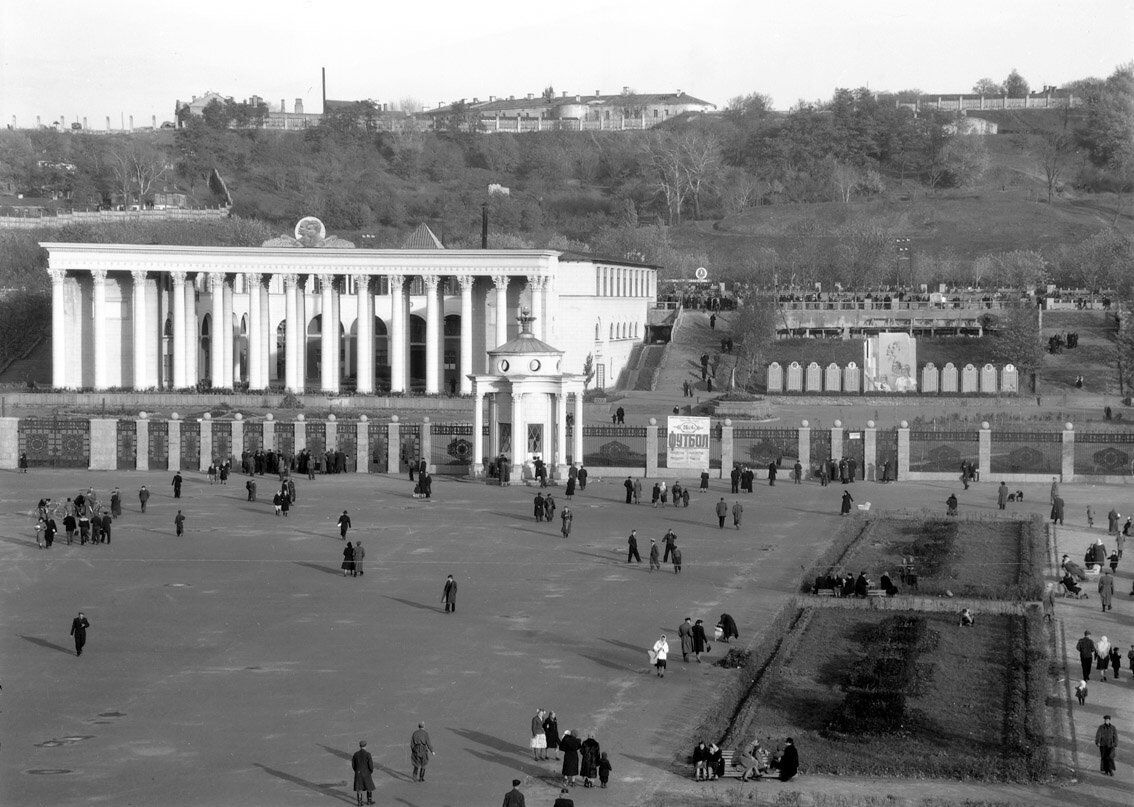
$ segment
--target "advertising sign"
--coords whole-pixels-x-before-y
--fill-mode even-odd
[[[669,416],[667,428],[667,468],[704,470],[709,468],[710,460],[711,420],[707,417],[695,417]]]

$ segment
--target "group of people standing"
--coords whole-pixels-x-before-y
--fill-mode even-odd
[[[555,751],[555,759],[559,760],[559,751],[563,754],[561,771],[565,787],[574,787],[577,777],[582,777],[584,787],[593,787],[596,779],[602,789],[607,787],[612,767],[606,752],[601,752],[601,746],[591,733],[586,739],[580,740],[577,732],[568,728],[560,736],[556,712],[540,707],[531,720],[530,746],[533,760],[540,761],[549,760],[548,751]]]

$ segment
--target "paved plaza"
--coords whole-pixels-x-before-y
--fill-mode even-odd
[[[710,664],[683,664],[677,651],[663,680],[649,670],[646,650],[663,630],[677,647],[676,628],[685,615],[703,619],[710,628],[723,610],[737,618],[743,645],[751,644],[797,586],[801,572],[839,530],[839,486],[758,485],[753,495],[730,496],[722,481],[695,495],[688,509],[623,505],[621,479],[596,479],[569,504],[576,514],[570,539],[560,537],[559,522],[537,524],[531,514],[534,490],[436,478],[433,501],[414,500],[406,478],[353,475],[298,479],[298,503],[286,520],[272,515],[270,477],[258,477],[260,502],[248,503],[239,474],[226,486],[210,486],[202,475],[188,473],[182,500],[172,500],[167,473],[60,471],[0,476],[0,685],[0,804],[292,805],[353,803],[349,758],[362,738],[375,756],[378,803],[413,806],[498,804],[513,777],[522,778],[529,804],[551,804],[557,791],[558,764],[533,762],[527,749],[530,719],[538,706],[558,712],[560,728],[595,734],[613,762],[611,790],[574,790],[575,804],[641,804],[657,793],[694,787],[670,772],[672,758],[730,673]],[[109,545],[36,547],[30,514],[41,495],[60,500],[91,485],[105,499],[113,485],[122,488],[125,507]],[[946,484],[858,485],[851,492],[876,508],[937,506],[953,487]],[[685,555],[682,575],[625,565],[627,532],[638,528],[642,557],[671,526]],[[343,578],[336,518],[346,508],[367,551],[363,578]],[[424,721],[437,751],[424,784],[409,781],[408,738],[418,721]],[[1080,501],[1092,500],[1101,518],[1115,496],[1134,497],[1123,488],[1065,486],[1065,496],[1079,521]],[[711,508],[722,495],[745,504],[743,529],[718,529]],[[1118,603],[1111,619],[1129,635],[1129,573],[1120,569]],[[92,623],[85,652],[75,658],[68,630],[79,609]],[[984,483],[961,495],[962,507],[994,509],[995,485]],[[448,573],[460,582],[457,613],[443,614],[440,589]],[[1120,745],[1116,785],[1130,784],[1130,753]],[[1023,513],[1043,509],[1047,492],[1032,485]],[[146,515],[138,513],[136,490],[144,482],[155,492]],[[1109,696],[1101,683],[1092,690],[1090,722]],[[180,506],[188,517],[185,537],[174,537],[173,517]],[[1079,738],[1085,771],[1094,770],[1093,747]],[[1126,748],[1131,707],[1118,725]],[[1122,803],[1103,789],[1094,803]],[[1092,598],[1067,633],[1078,631]],[[1075,728],[1085,737],[1093,722]]]

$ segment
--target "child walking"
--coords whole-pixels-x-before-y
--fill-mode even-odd
[[[1074,690],[1079,703],[1081,706],[1085,704],[1088,693],[1088,688],[1086,680],[1081,680]]]
[[[612,770],[612,767],[606,752],[602,752],[599,760],[598,767],[600,783],[600,788],[606,788],[608,784],[609,776]]]

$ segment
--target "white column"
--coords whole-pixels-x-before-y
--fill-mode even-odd
[[[266,389],[270,386],[271,378],[271,358],[277,339],[276,328],[270,311],[269,296],[267,289],[261,283],[259,293],[260,327],[259,331],[260,347],[260,383],[260,388]]]
[[[467,377],[474,372],[472,355],[473,351],[473,291],[474,277],[467,275],[458,276],[461,289],[461,326],[459,375],[460,373],[460,393],[465,394],[470,394],[473,388],[472,379]]]
[[[405,275],[389,275],[389,284],[391,303],[390,354],[391,378],[391,392],[402,392],[406,391],[406,366],[407,326],[405,290]],[[392,446],[391,451],[398,450]]]
[[[374,374],[375,364],[373,327],[374,317],[374,302],[370,287],[370,277],[365,274],[355,275],[358,318],[356,346],[357,365],[356,369],[357,391],[363,394],[370,394],[374,392]]]
[[[436,394],[440,392],[440,329],[439,276],[426,276],[423,278],[426,297],[426,375],[425,390],[427,394]]]
[[[472,440],[474,451],[474,457],[471,470],[471,476],[480,476],[482,472],[484,456],[482,431],[484,423],[483,411],[484,399],[483,395],[478,391],[474,398],[474,416]]]
[[[94,388],[98,390],[105,389],[109,386],[108,379],[108,346],[106,342],[106,282],[107,274],[106,270],[92,270],[93,293],[92,302],[93,327],[92,332],[94,371]]]
[[[52,283],[52,385],[57,389],[61,389],[80,385],[69,384],[66,364],[68,356],[66,340],[66,335],[68,322],[65,309],[65,271],[52,269],[49,271]]]
[[[148,376],[147,369],[147,345],[148,341],[147,312],[145,293],[145,283],[147,274],[146,270],[133,270],[131,274],[133,283],[132,288],[132,324],[133,362],[132,385],[135,390],[142,390],[153,385]]]
[[[514,475],[518,481],[522,479],[522,473],[523,465],[527,458],[527,435],[526,422],[524,416],[524,404],[525,394],[513,392],[511,396],[512,410],[512,463],[514,470]]]
[[[533,334],[539,339],[544,339],[545,330],[544,323],[544,292],[546,285],[546,278],[539,276],[529,276],[528,280],[531,290],[532,309],[530,313],[534,318]]]
[[[263,295],[262,276],[258,273],[246,273],[245,282],[248,293],[248,373],[249,390],[260,390],[266,388],[267,371],[267,357],[264,353],[261,332],[265,325],[261,307],[261,299]]]
[[[296,370],[297,374],[295,392],[300,393],[305,391],[307,372],[307,338],[308,334],[307,295],[305,284],[301,281],[297,283],[296,308],[297,331]]]
[[[233,319],[233,299],[235,278],[230,281],[226,276],[222,276],[222,316],[220,332],[221,339],[219,343],[222,347],[222,359],[223,387],[235,389],[237,379],[237,371],[239,364],[235,356],[235,341]]]
[[[185,292],[186,342],[186,368],[185,387],[196,387],[200,376],[199,359],[200,337],[199,319],[197,313],[197,299],[195,279],[190,281],[187,277]]]
[[[224,316],[223,305],[223,294],[224,276],[219,274],[209,274],[208,279],[208,286],[211,297],[210,363],[210,374],[211,386],[216,389],[225,387],[223,362],[224,350],[224,342],[221,325]]]
[[[575,405],[573,435],[573,452],[572,452],[574,463],[579,466],[583,465],[583,391],[578,389],[575,393]]]
[[[567,453],[566,420],[567,409],[566,394],[562,391],[556,395],[555,408],[556,440],[556,447],[553,462],[560,477],[565,477],[567,466],[566,459]]]
[[[186,275],[185,271],[174,271],[170,273],[172,284],[172,290],[170,306],[173,329],[173,370],[172,387],[177,388],[182,388],[186,386],[187,351],[186,344],[185,297]]]
[[[320,376],[322,392],[338,392],[338,361],[337,340],[338,332],[337,323],[334,319],[334,297],[335,293],[333,277],[322,277],[320,281],[321,285],[321,347],[320,353],[321,367]]]
[[[299,337],[298,333],[299,325],[299,317],[297,311],[298,285],[298,276],[294,274],[284,274],[285,290],[285,315],[286,319],[285,334],[285,388],[292,391],[296,391],[299,385],[297,369],[298,369]]]
[[[504,275],[496,275],[491,278],[495,285],[496,299],[496,339],[495,348],[503,345],[507,340],[508,308],[507,302],[508,276]]]

